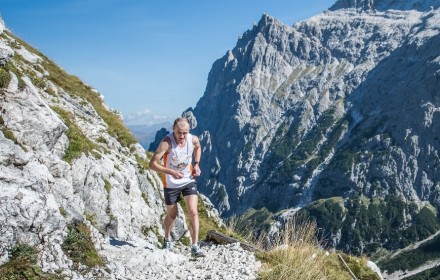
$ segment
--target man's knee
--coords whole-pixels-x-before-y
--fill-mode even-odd
[[[187,213],[189,218],[192,220],[196,218],[198,218],[198,213],[197,208],[193,208],[195,209],[188,209]]]
[[[170,207],[167,207],[167,211],[166,216],[168,219],[175,220],[177,217],[178,212],[177,211],[177,207],[178,206],[174,205]]]
[[[173,221],[177,218],[177,214],[175,213],[167,213],[166,219],[167,217],[168,219]]]

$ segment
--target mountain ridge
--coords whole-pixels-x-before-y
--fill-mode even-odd
[[[440,4],[435,0],[338,0],[335,4],[330,7],[329,10],[333,10],[353,8],[369,11],[378,10],[376,11],[397,10],[409,10],[428,11],[432,9],[436,9],[440,7]]]
[[[330,10],[289,27],[264,14],[260,21],[240,38],[235,48],[213,64],[205,92],[193,110],[199,124],[196,129],[205,148],[202,169],[210,171],[201,175],[201,192],[207,195],[225,217],[243,214],[250,209],[269,209],[273,214],[300,208],[299,212],[314,216],[333,246],[356,254],[373,253],[381,247],[393,250],[425,238],[438,231],[439,223],[437,217],[439,179],[437,175],[438,150],[439,146],[435,136],[438,131],[438,65],[437,50],[440,16],[439,1],[338,1]],[[432,226],[414,223],[424,216],[432,222]],[[371,231],[361,229],[362,224],[371,227]],[[375,215],[379,217],[376,222],[370,221]],[[372,9],[363,9],[366,2]]]

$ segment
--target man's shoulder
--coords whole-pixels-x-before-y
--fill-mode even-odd
[[[193,144],[195,144],[199,143],[199,138],[195,135],[190,135],[192,136],[192,140]]]
[[[164,137],[161,142],[159,146],[165,147],[164,146],[165,145],[167,146],[165,146],[168,150],[172,145],[172,143],[170,138],[168,134],[167,136]]]
[[[170,135],[166,135],[162,140],[162,142],[165,141],[170,143],[171,141]]]

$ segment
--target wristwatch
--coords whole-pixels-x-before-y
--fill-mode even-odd
[[[195,166],[196,164],[200,165],[200,161],[195,161],[194,164]]]

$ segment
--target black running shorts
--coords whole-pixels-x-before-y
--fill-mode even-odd
[[[179,194],[183,194],[183,196],[192,195],[197,195],[197,186],[196,182],[190,182],[189,184],[182,186],[184,187],[174,188],[165,188],[164,191],[165,204],[168,205],[173,205],[180,201],[181,199],[181,195]]]

